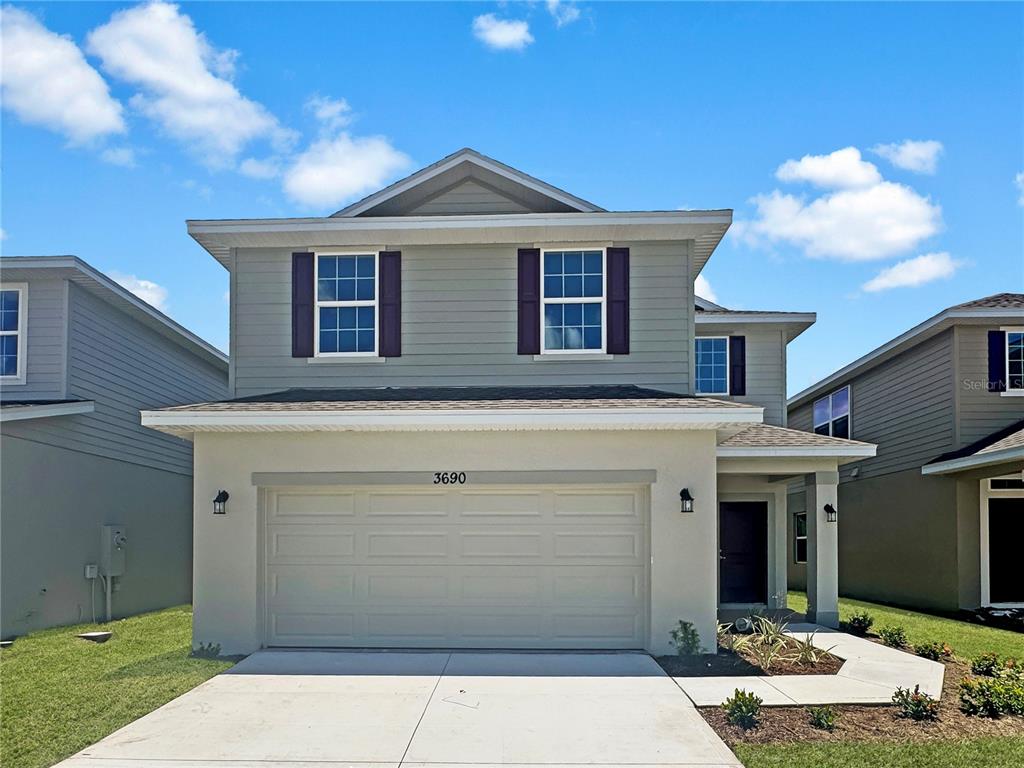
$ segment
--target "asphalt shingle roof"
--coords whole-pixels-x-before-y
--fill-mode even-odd
[[[797,447],[801,448],[814,447],[830,448],[855,445],[868,446],[870,443],[821,435],[814,433],[763,424],[754,424],[722,441],[719,447]]]
[[[971,309],[975,308],[1010,309],[1019,309],[1024,308],[1024,294],[1020,293],[999,293],[954,306],[952,309]]]
[[[989,435],[961,449],[943,454],[928,464],[933,464],[961,458],[1024,446],[1024,419]]]

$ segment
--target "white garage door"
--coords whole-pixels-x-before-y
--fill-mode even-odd
[[[264,489],[263,498],[266,519],[265,564],[266,643],[271,646],[543,648],[642,648],[645,638],[648,574],[646,493],[641,487],[576,487],[572,486],[455,488],[407,487]]]

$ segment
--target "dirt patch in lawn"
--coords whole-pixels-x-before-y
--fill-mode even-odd
[[[759,727],[745,731],[726,722],[724,711],[719,707],[699,708],[702,716],[728,745],[745,744],[765,744],[812,741],[924,742],[941,740],[992,737],[1024,737],[1024,717],[1007,716],[997,719],[968,716],[959,710],[959,683],[969,672],[969,667],[958,659],[944,662],[946,668],[938,721],[916,721],[899,717],[895,707],[839,705],[832,707],[839,714],[835,730],[830,732],[810,726],[806,707],[765,707],[761,710]]]
[[[748,676],[799,675],[827,675],[836,674],[844,662],[831,654],[823,654],[816,664],[804,664],[788,659],[774,661],[766,671],[751,658],[741,655],[719,644],[718,653],[714,654],[660,656],[654,658],[669,676],[680,677]],[[782,656],[793,656],[796,652],[796,643],[789,642]]]

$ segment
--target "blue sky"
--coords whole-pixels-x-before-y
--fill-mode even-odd
[[[322,215],[452,151],[467,145],[610,209],[734,208],[736,224],[703,273],[716,299],[729,307],[817,311],[818,323],[790,346],[789,389],[792,394],[948,305],[1024,286],[1024,4],[551,4],[215,3],[143,6],[105,3],[18,3],[4,6],[2,250],[9,255],[75,253],[163,304],[170,315],[221,347],[227,346],[226,272],[185,234],[185,219]]]

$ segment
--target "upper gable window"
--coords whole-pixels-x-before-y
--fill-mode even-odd
[[[373,356],[377,354],[377,254],[318,254],[316,258],[316,324],[315,335],[317,356],[331,356],[352,355]]]
[[[542,353],[583,352],[605,352],[605,253],[603,249],[578,251],[542,251],[543,272],[541,301],[543,317]]]
[[[827,396],[815,401],[813,407],[814,433],[848,439],[850,438],[850,388],[847,386],[834,392]]]
[[[25,339],[24,328],[26,287],[21,285],[17,287],[3,287],[0,291],[0,378],[8,380],[24,380]]]
[[[703,395],[725,395],[729,393],[728,380],[729,361],[728,356],[728,337],[696,337],[695,342],[695,393]]]
[[[1006,369],[1007,373],[1007,390],[1024,391],[1024,331],[1008,331],[1006,335],[1007,353]]]

